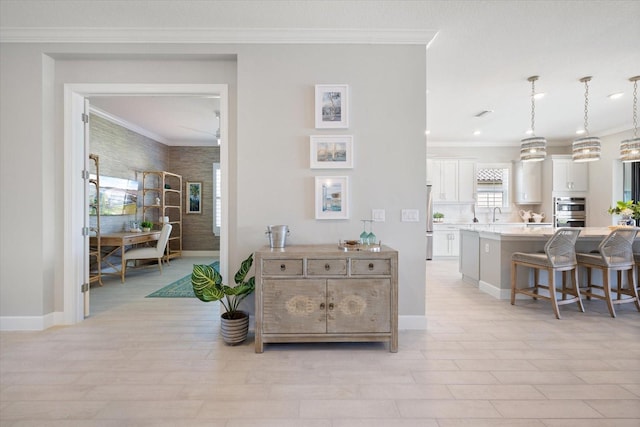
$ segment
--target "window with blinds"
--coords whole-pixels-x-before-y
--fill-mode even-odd
[[[477,206],[483,208],[504,207],[508,207],[509,181],[509,168],[495,167],[497,168],[478,168],[476,176],[477,202]]]

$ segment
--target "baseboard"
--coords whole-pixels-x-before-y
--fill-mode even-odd
[[[479,289],[484,292],[492,296],[497,299],[505,300],[506,299],[510,299],[511,291],[510,289],[505,289],[499,288],[494,285],[488,283],[481,280],[479,283]]]
[[[220,253],[219,249],[218,251],[186,251],[182,250],[182,256],[185,257],[206,257],[219,258]]]
[[[4,316],[0,317],[0,331],[41,331],[57,325],[61,325],[65,324],[64,313],[60,312],[55,312],[40,316]]]
[[[400,315],[398,319],[398,330],[427,330],[427,320],[426,316],[412,315]]]

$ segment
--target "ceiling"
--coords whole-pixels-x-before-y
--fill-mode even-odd
[[[589,85],[589,130],[592,135],[603,136],[632,129],[632,83],[627,79],[640,74],[640,1],[402,1],[275,1],[265,0],[196,2],[192,1],[157,2],[137,1],[83,2],[59,0],[23,2],[3,0],[0,21],[3,27],[40,28],[118,27],[139,28],[154,27],[240,29],[258,28],[287,29],[385,29],[438,30],[427,51],[427,141],[431,144],[517,145],[530,127],[531,111],[529,75],[539,75],[535,90],[547,94],[535,104],[535,135],[546,137],[552,145],[570,143],[584,123],[584,84],[579,82],[580,77],[594,76]],[[95,105],[164,137],[167,143],[208,140],[212,144],[217,124],[212,115],[216,108],[209,99],[174,99],[144,98],[108,98],[92,100]],[[129,8],[125,20],[118,21],[123,7]],[[607,95],[624,92],[621,98],[612,101]],[[480,118],[473,117],[484,110],[493,111]]]

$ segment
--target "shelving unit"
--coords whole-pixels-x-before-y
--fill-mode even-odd
[[[174,173],[163,171],[143,171],[143,201],[142,206],[143,212],[142,219],[152,221],[158,229],[162,229],[162,218],[166,216],[173,227],[166,250],[166,259],[180,257],[182,253],[182,176]]]
[[[89,179],[89,185],[95,186],[96,194],[96,199],[92,201],[89,201],[90,205],[89,207],[95,209],[96,217],[95,227],[90,227],[90,232],[95,233],[95,238],[92,242],[95,244],[89,248],[89,284],[96,282],[101,286],[103,286],[102,280],[101,251],[100,213],[100,185],[99,162],[99,156],[90,153],[89,158],[94,163],[95,178]]]

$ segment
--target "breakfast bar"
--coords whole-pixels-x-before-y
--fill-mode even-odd
[[[511,292],[511,257],[514,252],[543,252],[545,243],[555,232],[557,228],[549,227],[536,228],[516,226],[510,227],[487,225],[460,227],[460,253],[459,270],[464,281],[478,285],[479,289],[499,299],[509,299]],[[611,230],[607,227],[586,227],[581,229],[580,235],[576,243],[576,252],[586,253],[596,249],[603,238],[609,234]],[[526,269],[521,269],[518,273],[518,284],[529,281]],[[640,252],[640,239],[636,238],[634,245],[634,252]]]

